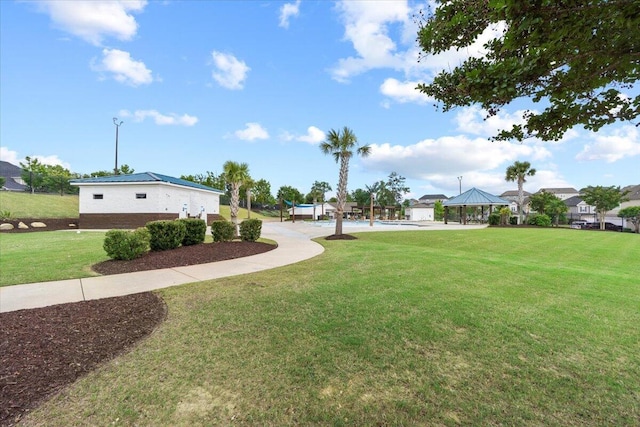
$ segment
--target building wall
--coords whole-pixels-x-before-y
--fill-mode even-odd
[[[434,208],[405,208],[405,216],[409,218],[406,219],[413,221],[434,221]]]
[[[130,184],[126,183],[101,185],[80,185],[79,204],[80,228],[94,229],[131,228],[143,226],[149,221],[193,217],[200,217],[206,220],[209,225],[211,221],[220,218],[219,201],[219,194],[208,191],[179,186],[171,184],[154,182],[149,184],[139,183]],[[102,198],[94,198],[94,195],[102,195]],[[145,195],[144,199],[136,195]]]

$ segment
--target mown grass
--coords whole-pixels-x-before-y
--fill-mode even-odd
[[[51,194],[33,194],[21,192],[0,191],[0,212],[8,211],[13,218],[75,218],[79,217],[78,195],[65,195],[63,196]]]
[[[79,233],[72,231],[48,231],[44,232],[16,233],[7,233],[0,235],[0,287],[10,285],[94,276],[98,274],[91,270],[91,265],[109,259],[102,246],[104,239],[105,233],[97,231],[83,231]]]
[[[230,211],[230,205],[220,205],[220,215],[227,220],[231,220]],[[243,208],[239,208],[238,214],[238,218],[239,222],[243,221],[243,220],[247,219],[248,214],[247,209]],[[269,218],[261,214],[251,211],[251,219],[257,219],[264,220],[265,218]]]
[[[490,229],[468,231],[365,233],[356,241],[320,241],[327,249],[321,256],[292,266],[244,276],[181,286],[160,291],[169,308],[168,320],[140,346],[76,383],[26,418],[25,425],[543,425],[637,425],[640,415],[640,240],[633,234],[531,229]]]

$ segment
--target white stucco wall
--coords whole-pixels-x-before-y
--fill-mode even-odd
[[[79,214],[132,213],[178,213],[182,216],[192,215],[196,216],[204,209],[204,214],[219,214],[219,194],[204,190],[179,186],[162,182],[155,182],[147,184],[139,183],[97,184],[80,185],[79,202]],[[136,193],[146,193],[146,199],[136,199]],[[103,199],[94,199],[94,194],[103,194]]]
[[[410,207],[405,209],[405,216],[408,216],[409,220],[414,221],[434,221],[434,208],[412,208]]]

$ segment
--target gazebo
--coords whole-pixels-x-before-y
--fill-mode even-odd
[[[443,202],[443,205],[445,209],[444,221],[447,225],[450,208],[459,208],[460,216],[460,223],[467,225],[467,208],[472,207],[476,209],[480,207],[481,211],[480,221],[484,221],[485,215],[484,207],[488,207],[488,214],[490,214],[495,206],[508,206],[510,202],[499,197],[478,189],[474,187],[459,195]]]

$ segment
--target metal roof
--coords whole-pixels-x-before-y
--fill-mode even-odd
[[[443,206],[476,206],[499,205],[508,205],[512,202],[473,187],[460,195],[443,202]]]
[[[186,187],[215,192],[217,193],[224,194],[222,191],[200,184],[186,180],[165,175],[157,173],[147,172],[139,173],[124,175],[115,175],[100,177],[80,179],[71,180],[71,185],[102,184],[135,183],[142,183],[163,182]]]

